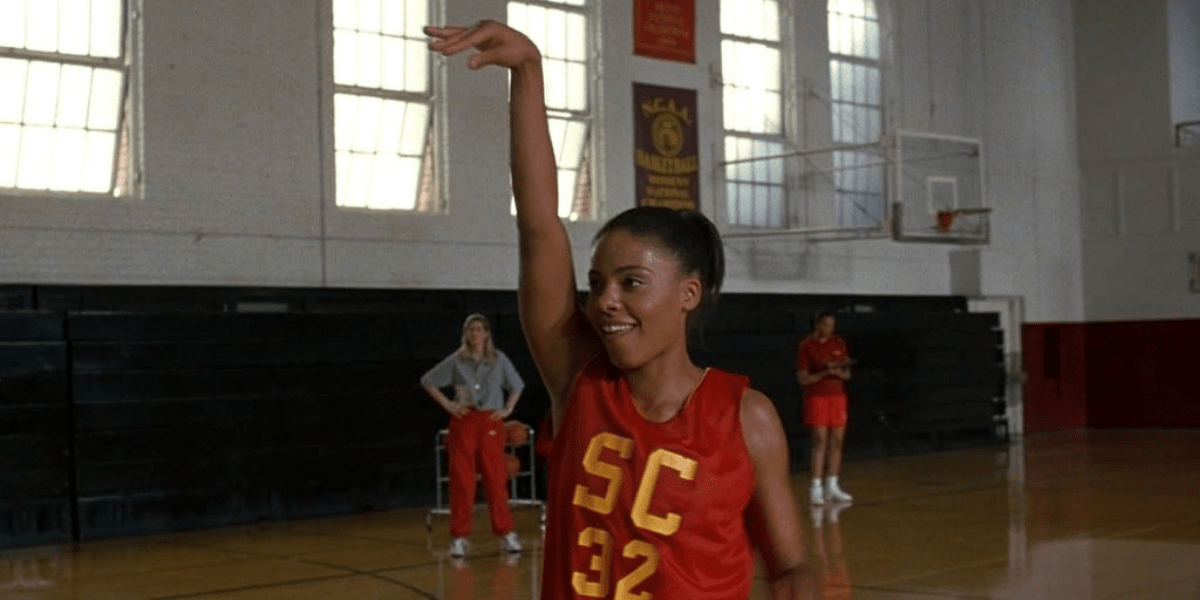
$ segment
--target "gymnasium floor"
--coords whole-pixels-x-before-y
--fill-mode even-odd
[[[1200,430],[1175,431],[1104,431],[1032,436],[1011,446],[850,463],[842,478],[857,502],[836,512],[803,510],[810,553],[825,582],[823,597],[865,600],[1028,599],[1200,600]],[[426,533],[424,509],[69,545],[0,551],[0,598],[7,600],[120,600],[163,599],[232,600],[338,599],[361,600],[533,598],[540,558],[536,508],[516,511],[527,552],[512,558],[501,557],[482,510],[477,513],[473,555],[457,565],[444,555],[447,539],[445,517],[437,518],[432,536]],[[797,492],[807,489],[803,474],[796,479]],[[767,598],[759,580],[753,598]]]

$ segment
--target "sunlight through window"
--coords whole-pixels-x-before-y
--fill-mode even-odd
[[[833,142],[847,144],[874,143],[883,135],[880,57],[880,26],[874,0],[830,0],[828,4],[832,134]],[[872,227],[881,223],[885,214],[883,187],[884,171],[875,152],[835,151],[834,159],[837,212],[839,225],[851,227]]]
[[[721,4],[721,59],[723,83],[723,112],[725,161],[730,162],[725,168],[726,220],[731,225],[758,227],[782,227],[786,225],[785,165],[782,159],[754,160],[778,155],[785,151],[782,94],[782,41],[779,6],[777,0],[723,0]]]
[[[120,166],[128,164],[128,63],[124,51],[124,6],[122,0],[6,0],[0,4],[0,49],[4,49],[0,64],[0,132],[0,188],[126,195],[129,178]]]
[[[334,139],[337,205],[347,207],[435,212],[441,209],[433,175],[433,106],[431,60],[422,26],[429,22],[429,0],[333,0]]]
[[[559,190],[559,216],[571,220],[594,219],[594,206],[590,182],[590,137],[591,123],[588,44],[588,15],[581,9],[587,5],[586,0],[565,0],[541,2],[508,2],[508,25],[528,35],[542,53],[545,82],[545,94],[551,137],[557,159]]]

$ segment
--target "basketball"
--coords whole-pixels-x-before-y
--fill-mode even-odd
[[[528,443],[528,430],[526,425],[517,421],[510,421],[505,424],[506,434],[506,443],[513,446],[520,446]]]
[[[521,464],[519,458],[513,454],[507,453],[505,455],[505,462],[507,477],[511,479],[513,477],[521,470]]]

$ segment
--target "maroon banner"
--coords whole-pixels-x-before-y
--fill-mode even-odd
[[[677,209],[699,209],[698,129],[696,118],[696,91],[692,90],[633,83],[635,135],[635,188],[638,206],[664,206]]]
[[[641,56],[690,63],[695,63],[695,7],[694,0],[634,0],[634,53]]]

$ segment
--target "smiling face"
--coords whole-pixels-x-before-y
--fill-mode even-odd
[[[686,326],[688,313],[699,304],[701,292],[700,280],[694,275],[681,275],[677,258],[653,239],[635,236],[624,230],[614,230],[603,235],[594,246],[589,281],[589,292],[586,308],[587,317],[603,343],[613,364],[624,370],[637,368],[681,345],[686,356]]]

